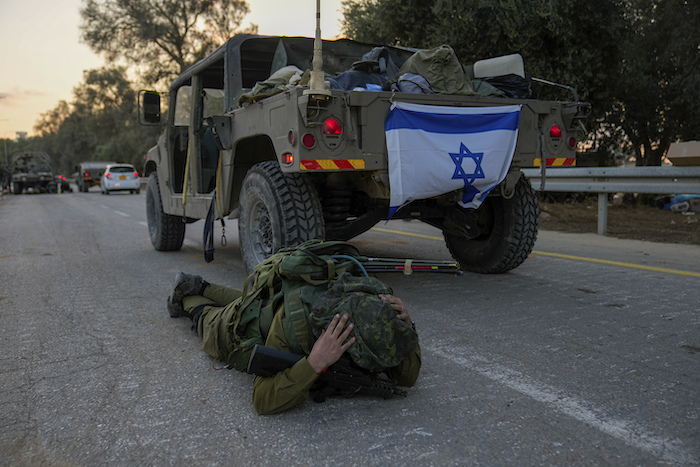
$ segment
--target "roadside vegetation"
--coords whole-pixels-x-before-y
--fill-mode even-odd
[[[700,212],[687,211],[683,212],[675,212],[644,204],[616,198],[608,205],[608,219],[606,235],[617,238],[669,243],[700,245]],[[582,197],[556,198],[543,193],[540,197],[540,230],[547,230],[571,233],[597,233],[598,196]]]

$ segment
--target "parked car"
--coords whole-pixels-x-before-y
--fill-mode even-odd
[[[139,175],[132,164],[116,164],[107,166],[104,173],[101,178],[100,182],[100,186],[102,194],[109,194],[114,191],[129,191],[133,194],[140,194],[140,184]]]

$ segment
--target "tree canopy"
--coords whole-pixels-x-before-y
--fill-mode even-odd
[[[594,109],[589,122],[591,144],[597,147],[608,146],[627,147],[630,154],[636,156],[638,165],[658,165],[670,142],[680,139],[696,139],[700,132],[698,107],[691,104],[698,101],[699,84],[698,59],[700,55],[697,28],[700,3],[687,0],[550,0],[385,0],[344,0],[343,29],[350,38],[370,42],[430,48],[445,43],[450,44],[465,63],[505,54],[519,53],[525,58],[526,72],[534,76],[572,86],[580,91],[581,98],[591,103]]]
[[[213,51],[238,29],[249,10],[246,0],[85,0],[81,13],[82,40],[96,52],[103,54],[109,62],[119,61],[136,70],[142,81],[151,84],[181,74],[184,70]],[[250,30],[255,31],[256,27],[251,25]]]
[[[700,23],[700,2],[684,0],[630,0],[627,12],[628,34],[622,46],[623,60],[612,108],[607,117],[608,124],[619,127],[630,141],[632,149],[639,165],[659,165],[671,142],[700,138],[700,110],[697,104],[700,100],[700,35],[697,28]]]
[[[141,165],[143,156],[154,142],[159,130],[138,125],[137,95],[131,84],[126,78],[126,73],[124,67],[109,67],[100,69],[84,71],[83,82],[73,89],[74,98],[71,102],[61,101],[55,108],[44,113],[34,127],[41,134],[41,148],[54,156],[56,169],[71,173],[75,165],[83,161],[92,160],[113,160]]]

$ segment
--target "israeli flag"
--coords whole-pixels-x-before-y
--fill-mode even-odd
[[[466,208],[478,208],[491,190],[505,178],[511,163],[516,146],[521,105],[491,107],[454,107],[401,103],[394,103],[391,107],[385,125],[388,154],[390,190],[390,219],[398,209],[414,200],[428,198],[461,189],[464,193],[460,204]]]

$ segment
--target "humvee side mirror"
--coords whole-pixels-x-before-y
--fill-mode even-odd
[[[142,118],[142,124],[149,125],[156,125],[161,123],[160,94],[153,91],[141,91],[139,100],[140,108],[140,114]]]

